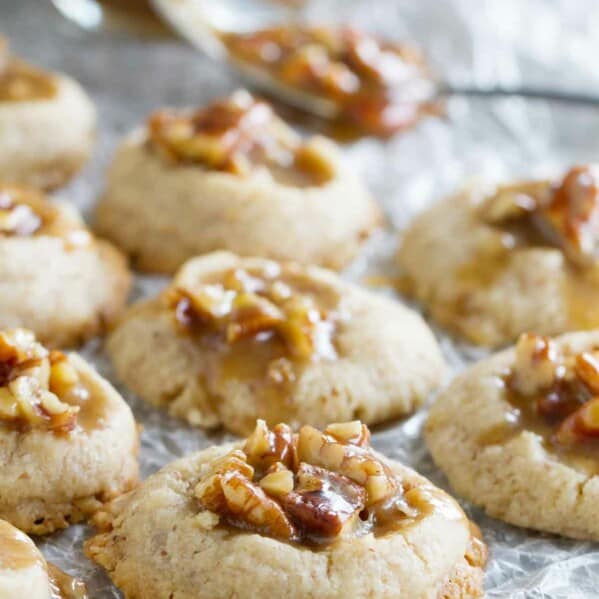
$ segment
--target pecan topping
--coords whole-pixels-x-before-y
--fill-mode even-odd
[[[323,433],[309,426],[302,427],[298,435],[293,435],[287,425],[279,424],[271,430],[259,419],[255,430],[245,443],[242,450],[236,449],[206,467],[194,492],[203,509],[215,514],[222,523],[296,542],[327,543],[341,536],[363,534],[375,530],[378,518],[387,526],[390,522],[417,516],[419,510],[409,507],[400,479],[370,450],[368,429],[358,421],[331,425]]]
[[[300,360],[320,359],[334,359],[337,355],[332,341],[337,316],[336,312],[323,309],[313,294],[302,293],[286,282],[278,267],[251,273],[242,269],[232,269],[224,273],[216,283],[176,286],[167,293],[167,303],[174,311],[177,323],[184,329],[205,336],[219,337],[229,345],[245,339],[257,339],[265,342],[274,337],[283,343],[291,357]],[[277,378],[287,378],[292,375],[280,357],[271,364],[268,375]]]
[[[10,56],[8,44],[5,38],[0,37],[0,102],[12,102],[45,99],[54,96],[56,92],[56,82],[51,75],[24,62]]]
[[[222,36],[223,42],[235,58],[258,66],[283,83],[302,92],[309,92],[334,103],[344,118],[358,124],[366,131],[381,135],[387,135],[412,123],[432,97],[433,86],[424,61],[419,51],[413,47],[387,42],[349,27],[338,28],[295,25],[271,28],[249,33],[227,33]]]
[[[562,246],[565,252],[576,261],[587,260],[596,258],[599,244],[599,167],[595,165],[573,167],[566,175],[561,183],[553,188],[551,199],[541,210],[542,224],[547,226],[549,235],[555,238],[557,243]]]
[[[80,246],[89,243],[91,236],[77,216],[66,211],[60,210],[36,191],[23,186],[0,184],[0,237],[27,237],[39,235],[45,235],[63,238],[70,246]]]
[[[5,190],[0,190],[0,235],[11,236],[27,236],[32,235],[41,228],[42,221],[39,215],[28,205],[15,202],[12,196]]]
[[[57,351],[50,352],[36,341],[33,334],[22,329],[0,332],[0,423],[17,428],[38,428],[60,432],[67,432],[74,428],[79,407],[62,401],[80,385],[78,373],[70,363],[67,356]]]
[[[301,463],[296,475],[297,481],[296,487],[284,497],[284,508],[291,518],[301,530],[307,531],[314,536],[328,538],[350,533],[360,523],[359,514],[365,507],[366,492],[364,488],[347,477],[325,469],[305,463]]]
[[[171,161],[200,164],[209,169],[226,172],[241,176],[247,176],[259,165],[280,168],[296,168],[316,184],[324,184],[334,176],[334,167],[327,155],[311,142],[305,143],[275,115],[271,107],[266,102],[255,100],[247,91],[238,91],[229,97],[192,112],[179,112],[164,110],[151,115],[148,122],[149,141],[154,149]]]
[[[507,228],[522,225],[535,235],[561,248],[570,261],[579,265],[587,265],[597,259],[599,247],[599,167],[594,165],[572,167],[561,181],[552,185],[546,182],[529,182],[500,187],[496,194],[487,199],[482,206],[482,218],[491,225]]]
[[[535,415],[552,427],[551,441],[563,446],[570,446],[589,441],[599,437],[599,348],[577,353],[568,353],[563,350],[551,339],[530,334],[520,336],[516,348],[516,360],[507,377],[508,389],[524,402],[524,406],[531,406]]]

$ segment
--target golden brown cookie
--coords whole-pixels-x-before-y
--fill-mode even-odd
[[[0,37],[0,180],[28,184],[47,189],[62,185],[81,169],[91,154],[95,135],[96,118],[95,109],[90,99],[79,84],[65,75],[43,71],[9,55],[6,45]]]
[[[485,509],[490,515],[516,525],[583,539],[599,540],[599,527],[595,514],[599,493],[599,400],[599,333],[583,332],[551,338],[528,334],[523,335],[515,346],[480,362],[460,375],[438,398],[431,410],[426,429],[426,442],[435,461],[448,477],[456,492]]]
[[[322,269],[219,252],[191,260],[180,269],[168,289],[157,297],[138,303],[125,313],[106,343],[119,378],[142,398],[195,425],[210,428],[221,426],[240,434],[250,433],[257,418],[264,418],[270,425],[284,420],[296,427],[305,423],[321,426],[334,419],[359,418],[368,423],[381,422],[413,412],[442,380],[445,365],[434,336],[419,315],[396,302],[343,281],[337,274]]]
[[[47,563],[42,554],[29,537],[5,521],[0,519],[0,598],[5,599],[87,599],[88,595],[83,583],[70,577],[51,564]]]
[[[185,261],[197,255],[222,249],[248,256],[259,256],[341,268],[352,258],[368,235],[381,221],[381,214],[376,204],[355,174],[344,167],[334,143],[322,138],[302,139],[273,113],[269,105],[255,100],[245,92],[238,92],[229,98],[193,112],[162,111],[152,116],[145,127],[128,137],[121,145],[109,170],[106,190],[97,207],[96,224],[98,230],[129,253],[137,267],[146,270],[172,273]]]
[[[405,291],[420,301],[438,322],[471,342],[491,346],[504,345],[515,340],[520,333],[533,330],[541,334],[554,334],[572,330],[589,329],[598,327],[599,265],[597,250],[599,246],[599,167],[595,165],[574,167],[562,177],[551,181],[521,182],[486,190],[481,188],[468,189],[437,204],[419,216],[405,234],[399,253],[399,261],[403,270]]]
[[[65,204],[52,203],[36,192],[28,188],[0,183],[0,328],[24,327],[33,330],[42,341],[56,347],[75,345],[104,330],[115,318],[125,305],[131,284],[131,278],[126,261],[120,252],[110,244],[93,237],[74,208]]]
[[[86,555],[104,567],[126,598],[165,599],[175,596],[181,599],[222,598],[247,595],[249,587],[254,595],[291,599],[317,596],[326,599],[346,597],[373,597],[401,599],[475,598],[482,596],[482,572],[486,559],[486,549],[473,526],[452,498],[410,469],[371,450],[368,429],[358,421],[327,426],[324,433],[305,425],[296,436],[285,423],[270,429],[261,420],[245,443],[215,446],[172,463],[144,482],[137,490],[111,504],[110,509],[95,518],[101,532],[86,543]]]
[[[65,354],[56,350],[50,351],[36,341],[32,333],[22,329],[0,332],[0,484],[0,517],[28,533],[47,534],[89,517],[107,501],[132,488],[138,480],[137,452],[138,448],[138,431],[130,409],[113,387],[77,354]]]

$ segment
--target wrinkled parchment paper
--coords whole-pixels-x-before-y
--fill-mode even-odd
[[[429,119],[413,130],[386,142],[368,139],[344,147],[346,161],[362,174],[386,211],[393,229],[376,235],[345,276],[361,282],[366,274],[394,274],[392,258],[398,235],[420,209],[472,178],[494,179],[550,173],[575,161],[595,159],[599,154],[599,108],[510,98],[471,99],[453,96],[448,103],[448,119]],[[440,77],[457,85],[524,85],[599,94],[599,73],[597,69],[599,10],[594,0],[573,2],[566,0],[363,0],[320,0],[318,9],[339,18],[340,11],[363,25],[375,28],[392,37],[413,39],[425,47]],[[0,32],[9,35],[15,51],[41,64],[70,73],[86,87],[98,105],[100,121],[97,149],[93,160],[84,173],[58,195],[77,204],[87,214],[101,191],[103,173],[118,140],[156,106],[197,104],[234,89],[239,82],[220,65],[215,65],[183,43],[173,39],[137,40],[82,32],[55,13],[49,2],[0,0]],[[465,503],[464,508],[478,522],[492,551],[485,582],[488,598],[587,598],[599,596],[599,546],[521,530],[494,520]],[[226,434],[206,435],[150,407],[121,389],[144,428],[140,458],[144,478],[174,458],[223,440]],[[82,542],[92,531],[81,524],[39,542],[48,559],[87,581],[92,598],[107,599],[120,596],[100,569],[91,564],[82,554]],[[377,430],[372,441],[379,450],[410,465],[447,489],[447,483],[429,458],[420,434],[425,412]],[[456,343],[437,329],[447,359],[456,371],[485,353]],[[115,378],[97,340],[83,351],[110,380]],[[135,297],[155,293],[166,281],[157,277],[137,277]],[[251,10],[252,1],[233,0],[241,12]],[[211,0],[224,11],[228,0]]]

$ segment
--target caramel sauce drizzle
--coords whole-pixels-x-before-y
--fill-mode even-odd
[[[59,435],[67,435],[74,432],[90,432],[102,425],[106,410],[106,402],[102,394],[95,392],[93,385],[86,375],[76,369],[65,354],[56,350],[49,351],[36,341],[31,333],[19,329],[0,333],[0,425],[21,432],[40,429]]]
[[[0,520],[0,569],[17,570],[25,569],[37,566],[47,572],[49,585],[50,599],[88,599],[88,595],[84,584],[68,575],[53,565],[46,562],[43,556],[28,536],[7,522]]]
[[[28,568],[35,565],[41,565],[45,567],[45,562],[42,556],[28,536],[5,521],[0,520],[0,568],[16,570],[21,569]]]
[[[307,545],[317,550],[345,539],[371,534],[381,536],[393,533],[414,525],[423,518],[438,515],[448,520],[466,521],[466,517],[455,501],[428,483],[403,480],[382,460],[371,451],[369,429],[359,422],[331,424],[323,433],[309,426],[302,427],[297,435],[286,425],[279,424],[269,430],[263,421],[258,421],[256,428],[243,447],[232,451],[209,465],[193,491],[203,509],[219,517],[209,525],[256,532],[288,542]]]
[[[47,564],[51,592],[50,599],[89,599],[85,584],[81,581],[67,574],[52,564]]]
[[[290,409],[287,401],[292,395],[295,383],[308,363],[322,360],[327,361],[337,359],[336,332],[342,317],[339,311],[339,294],[324,284],[314,282],[292,266],[282,268],[271,262],[269,268],[233,269],[208,277],[199,283],[196,292],[215,288],[225,303],[232,302],[221,317],[197,313],[190,298],[194,290],[183,291],[176,288],[168,291],[166,301],[173,313],[177,327],[184,333],[192,336],[201,346],[205,353],[202,360],[202,378],[209,391],[214,394],[213,403],[218,404],[218,395],[230,384],[240,381],[250,386],[260,413],[269,414],[268,422],[275,423],[284,419]],[[248,420],[248,430],[254,424]]]
[[[260,167],[266,167],[276,182],[300,187],[326,184],[334,175],[335,167],[326,155],[310,140],[304,142],[275,115],[270,105],[263,101],[256,100],[244,90],[239,90],[227,98],[216,101],[204,108],[191,111],[162,110],[151,115],[148,120],[148,138],[150,146],[171,163],[200,164],[209,169],[246,177]]]
[[[545,382],[533,385],[529,382],[530,388],[522,388],[521,377],[532,380],[523,368],[520,372],[517,363],[496,380],[505,391],[505,397],[511,408],[505,415],[505,421],[482,434],[479,441],[484,444],[502,443],[525,430],[540,435],[546,450],[559,456],[561,460],[575,468],[592,475],[599,474],[599,411],[597,407],[599,403],[599,349],[593,349],[573,355],[562,355],[551,339],[528,334],[522,336],[518,342],[519,347],[528,342],[531,349],[528,368],[539,369],[549,373]]]

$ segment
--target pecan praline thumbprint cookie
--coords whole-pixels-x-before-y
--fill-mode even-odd
[[[5,599],[88,599],[85,584],[70,577],[51,564],[47,563],[42,554],[29,537],[6,521],[0,520],[0,598]]]
[[[124,255],[109,243],[96,239],[88,230],[74,208],[65,204],[50,202],[40,194],[28,188],[0,183],[0,328],[24,327],[33,330],[42,341],[56,347],[74,345],[102,331],[125,305],[131,284],[131,279]]]
[[[269,429],[261,420],[245,442],[215,446],[176,461],[146,480],[138,489],[116,501],[94,519],[100,533],[86,542],[86,555],[104,567],[126,598],[163,599],[212,599],[247,596],[251,587],[252,596],[295,599],[309,597],[332,598],[367,597],[412,599],[473,598],[482,596],[482,574],[487,552],[477,530],[452,498],[410,469],[371,450],[368,428],[358,421],[332,424],[322,432],[306,424],[295,435],[285,423]]]
[[[515,341],[519,334],[533,330],[541,334],[557,334],[571,330],[592,329],[599,325],[599,167],[594,164],[574,167],[559,180],[523,182],[500,186],[490,193],[477,189],[470,189],[437,204],[417,218],[406,234],[399,252],[399,261],[404,273],[405,290],[423,304],[437,321],[455,333],[477,344],[499,346]]]
[[[50,533],[91,516],[103,503],[132,488],[138,480],[137,452],[138,448],[138,431],[130,409],[114,388],[77,354],[47,349],[36,341],[32,333],[22,329],[0,332],[0,517],[27,532],[35,534]]]
[[[220,426],[239,434],[248,434],[259,417],[272,424],[285,420],[294,426],[309,424],[321,427],[332,420],[360,419],[368,423],[380,422],[412,412],[441,381],[445,365],[433,334],[419,315],[394,301],[343,281],[337,274],[318,268],[254,258],[242,258],[226,252],[217,252],[188,261],[161,295],[133,306],[123,316],[108,338],[107,347],[119,378],[143,399],[199,426],[209,428]]]
[[[108,172],[107,186],[96,212],[96,229],[131,254],[137,267],[144,270],[172,273],[186,260],[196,255],[220,249],[229,250],[242,255],[254,255],[341,268],[354,256],[361,244],[382,219],[378,207],[355,174],[342,165],[338,150],[332,142],[320,137],[303,140],[262,101],[257,101],[245,91],[239,91],[229,97],[194,111],[165,110],[153,114],[144,128],[133,133],[121,145]]]
[[[95,138],[96,116],[94,105],[79,84],[65,75],[40,70],[9,54],[6,42],[0,36],[0,180],[28,184],[47,189],[54,188],[64,183],[80,169],[90,156]]]
[[[441,394],[431,410],[426,429],[426,440],[434,460],[445,473],[456,492],[475,504],[481,506],[491,515],[513,524],[581,539],[599,540],[599,524],[596,515],[599,498],[599,342],[599,332],[582,332],[551,338],[528,333],[520,337],[516,346],[484,360],[462,374]]]

